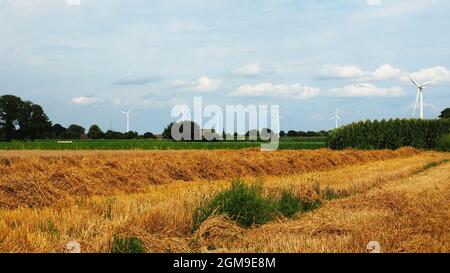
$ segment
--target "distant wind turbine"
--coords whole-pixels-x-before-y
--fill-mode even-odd
[[[184,105],[182,106],[181,117],[181,121],[183,122],[187,120],[186,110],[185,112],[186,105]]]
[[[439,79],[435,79],[431,81],[425,83],[421,85],[414,79],[412,75],[408,73],[408,75],[411,81],[417,88],[417,93],[412,117],[414,118],[416,113],[417,105],[420,104],[420,119],[424,120],[424,111],[423,94],[423,90],[425,87],[438,80]]]
[[[334,116],[330,118],[332,119],[329,120],[335,120],[335,127],[337,130],[338,126],[338,121],[341,121],[341,119],[338,114],[338,109],[336,109],[336,112]]]
[[[130,116],[131,112],[135,109],[133,107],[131,108],[127,111],[121,111],[122,114],[126,115],[126,129],[127,131],[125,132],[129,132],[130,130]]]

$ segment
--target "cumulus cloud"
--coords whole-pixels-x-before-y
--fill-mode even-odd
[[[321,74],[321,78],[328,79],[351,79],[364,77],[366,75],[364,71],[362,71],[359,67],[355,66],[348,66],[330,65],[326,65],[322,67]]]
[[[372,80],[390,80],[398,78],[402,76],[403,74],[402,70],[395,68],[391,65],[389,64],[384,64],[370,74],[368,78]]]
[[[419,82],[420,83],[424,83],[429,81],[436,80],[434,84],[446,83],[450,83],[450,69],[449,71],[446,67],[440,66],[434,66],[436,67],[425,68],[420,70],[416,72],[411,73],[415,80]],[[408,82],[409,80],[408,76],[406,74],[402,75],[401,80],[405,82]]]
[[[80,97],[76,97],[71,99],[71,104],[85,106],[92,105],[100,101],[99,100],[99,99],[93,97],[81,96]]]
[[[377,81],[397,79],[401,77],[403,74],[402,70],[396,68],[389,64],[384,64],[372,72],[367,72],[363,70],[357,66],[348,66],[330,65],[326,65],[322,68],[321,73],[321,79],[347,79],[357,81]]]
[[[366,83],[357,83],[359,84],[354,84],[332,90],[332,95],[339,97],[397,97],[405,95],[403,91],[400,87],[382,88],[378,87],[372,84]]]
[[[219,79],[212,79],[205,76],[203,76],[194,81],[188,81],[178,80],[174,81],[172,85],[178,87],[180,87],[195,91],[202,92],[209,92],[218,90],[220,86],[221,80]]]
[[[313,98],[318,96],[320,92],[320,88],[316,88],[302,85],[298,83],[292,84],[275,84],[268,82],[254,85],[248,84],[239,86],[236,90],[229,94],[232,96],[247,97],[272,97],[289,98],[303,100]]]
[[[112,84],[115,85],[145,85],[150,83],[162,81],[162,78],[155,76],[127,76],[123,78],[113,82]]]
[[[261,65],[253,63],[251,63],[240,67],[233,71],[233,75],[241,77],[254,77],[258,76],[262,73],[262,69]]]

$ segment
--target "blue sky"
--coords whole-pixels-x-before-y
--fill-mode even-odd
[[[170,112],[174,105],[184,103],[191,105],[195,96],[202,96],[205,103],[222,105],[229,104],[280,104],[282,129],[311,130],[332,129],[335,123],[329,119],[338,107],[344,124],[363,119],[411,117],[415,91],[404,71],[412,73],[417,80],[423,82],[436,78],[440,80],[425,90],[425,114],[427,118],[435,118],[443,108],[450,107],[450,0],[345,0],[338,1],[316,0],[235,0],[169,0],[165,1],[131,0],[0,0],[0,93],[17,95],[42,105],[52,121],[67,126],[74,122],[87,127],[95,123],[106,129],[125,130],[125,118],[119,111],[135,107],[131,120],[131,129],[141,132],[149,131],[158,132],[171,120]]]

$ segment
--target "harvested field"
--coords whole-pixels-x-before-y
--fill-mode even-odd
[[[136,182],[127,188],[124,182],[115,193],[107,184],[100,185],[107,193],[96,190],[93,182],[83,183],[89,180],[88,174],[98,183],[104,181],[95,176],[96,172],[87,172],[78,180],[79,188],[95,188],[87,192],[66,190],[54,186],[64,198],[52,204],[43,202],[31,208],[27,202],[44,199],[45,191],[37,191],[32,187],[24,187],[20,206],[15,206],[11,199],[0,199],[7,205],[0,209],[0,252],[63,252],[67,242],[74,240],[80,242],[83,252],[110,252],[114,236],[136,237],[143,243],[147,252],[365,252],[367,242],[376,240],[381,243],[383,252],[450,252],[450,212],[448,207],[450,192],[450,163],[446,162],[450,157],[449,153],[418,152],[410,148],[401,151],[363,152],[352,151],[336,152],[325,150],[314,152],[285,152],[264,154],[254,151],[227,152],[223,151],[200,153],[204,161],[207,156],[227,156],[239,162],[268,162],[280,168],[275,172],[264,173],[265,167],[252,169],[247,165],[229,164],[239,169],[230,170],[222,157],[214,168],[222,168],[222,175],[230,173],[245,177],[246,182],[262,180],[264,191],[274,195],[285,189],[294,189],[296,193],[314,198],[314,188],[318,183],[322,187],[328,187],[343,195],[335,200],[324,200],[323,206],[314,211],[298,215],[291,220],[280,219],[258,227],[243,228],[221,216],[207,220],[196,231],[192,232],[192,217],[195,209],[203,200],[228,187],[231,180],[227,176],[210,179],[191,173],[187,183],[174,176],[157,184]],[[44,156],[38,152],[2,154],[2,173],[9,169],[3,165],[5,159],[13,161],[10,166],[24,164],[29,166],[29,177],[40,177],[31,175],[31,170],[43,176],[32,183],[45,180],[45,174],[49,175],[70,158],[75,156],[74,164],[85,171],[96,162],[104,160],[118,160],[120,168],[129,168],[141,160],[151,161],[146,155],[159,153],[130,152],[134,159],[127,163],[119,159],[119,153],[76,153],[69,157],[67,153],[48,153]],[[170,152],[166,162],[175,161],[182,162],[182,154]],[[193,156],[178,169],[195,167]],[[298,165],[314,162],[297,169],[288,164],[289,160]],[[75,175],[77,167],[68,168],[60,170]],[[45,167],[39,157],[44,157],[52,168]],[[128,184],[138,178],[129,173]],[[23,179],[27,178],[26,172],[16,172]],[[9,197],[2,188],[2,198]],[[163,158],[168,152],[162,152],[159,159]],[[33,200],[27,194],[39,196]],[[425,167],[434,162],[433,168]],[[1,185],[7,185],[3,177]],[[10,173],[6,176],[12,178],[14,174]]]
[[[221,151],[157,151],[153,152],[139,151],[19,151],[1,152],[0,157],[0,208],[41,207],[60,204],[64,205],[71,196],[111,195],[123,193],[131,193],[146,192],[150,185],[171,183],[177,181],[208,181],[246,177],[283,176],[330,169],[361,163],[411,156],[420,153],[413,148],[403,148],[396,151],[357,151],[353,150],[335,151],[326,149],[310,151],[279,151],[271,153],[264,153],[257,150]]]

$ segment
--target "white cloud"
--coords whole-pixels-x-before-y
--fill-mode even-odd
[[[385,88],[381,88],[369,83],[361,83],[357,84],[353,84],[341,88],[337,88],[332,91],[332,95],[339,97],[396,97],[403,96],[404,94],[403,90],[399,87]]]
[[[324,65],[321,71],[321,75],[323,78],[338,79],[351,79],[363,77],[365,76],[365,72],[362,71],[359,67],[355,66],[349,66],[329,65]]]
[[[262,69],[261,65],[253,63],[250,63],[234,70],[233,73],[235,76],[244,77],[254,77],[258,76],[262,73]]]
[[[249,97],[274,97],[289,98],[303,100],[309,99],[318,96],[320,92],[320,88],[316,88],[312,87],[304,86],[298,83],[292,84],[279,84],[275,85],[269,82],[254,85],[248,84],[239,86],[236,90],[229,94],[232,96]]]
[[[374,80],[390,80],[395,79],[401,77],[403,73],[402,70],[393,67],[392,65],[388,64],[384,64],[374,71],[375,72],[370,73],[369,79]]]
[[[174,81],[172,85],[175,86],[189,89],[194,91],[203,92],[209,92],[218,90],[220,86],[221,80],[219,79],[211,79],[205,76],[201,76],[203,77],[199,77],[196,81],[190,81],[192,82],[187,81],[179,80]]]
[[[321,77],[325,79],[348,79],[358,81],[374,81],[391,80],[400,78],[404,74],[401,70],[396,68],[389,64],[384,64],[372,72],[367,72],[363,70],[357,66],[349,66],[329,65],[325,65],[322,69],[321,73]]]
[[[381,0],[366,0],[367,5],[372,6],[380,6],[382,4]]]
[[[420,83],[424,83],[428,81],[435,80],[434,84],[445,83],[449,83],[450,81],[450,69],[449,71],[446,67],[440,66],[434,66],[436,67],[425,68],[420,70],[416,72],[411,73],[415,80],[419,82]],[[406,75],[402,75],[401,80],[405,82],[409,81],[408,75],[404,74]]]
[[[95,103],[99,102],[99,99],[93,97],[79,96],[81,97],[76,97],[71,99],[71,104],[78,105],[86,106],[95,104]]]

